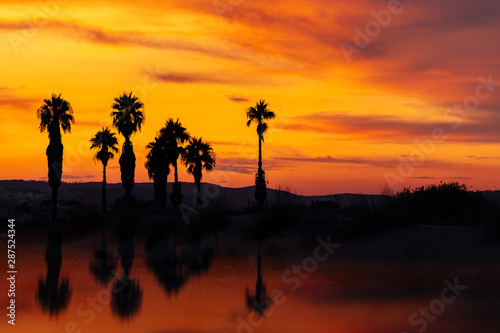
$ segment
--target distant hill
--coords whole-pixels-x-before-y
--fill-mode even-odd
[[[37,205],[51,198],[51,189],[46,181],[0,180],[0,204],[21,204],[25,202],[31,205]],[[380,200],[383,195],[354,194],[346,193],[333,195],[307,196],[292,194],[285,194],[274,189],[268,189],[268,197],[269,201],[286,200],[307,205],[315,201],[335,201],[344,206],[350,205],[354,202],[368,202]],[[89,206],[98,206],[101,202],[101,182],[88,182],[86,183],[63,183],[59,190],[59,200],[73,200]],[[224,199],[235,209],[247,208],[254,200],[254,186],[235,188],[222,187],[218,185],[202,183],[202,192],[208,193],[212,198]],[[137,183],[133,191],[133,195],[140,200],[154,200],[153,183]],[[107,185],[108,202],[112,203],[117,199],[123,197],[125,191],[120,183]],[[187,183],[181,182],[185,204],[191,204],[196,190],[194,183]],[[500,191],[482,191],[483,195],[493,201],[500,202]],[[169,196],[172,190],[172,183],[169,181],[167,189]]]

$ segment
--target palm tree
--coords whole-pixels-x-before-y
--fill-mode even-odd
[[[136,159],[134,154],[132,142],[130,140],[131,135],[141,130],[141,128],[145,120],[144,105],[132,92],[128,95],[125,93],[115,99],[112,107],[114,110],[111,114],[113,121],[113,126],[117,128],[118,132],[124,136],[125,140],[122,150],[121,156],[119,160],[122,184],[122,185],[126,190],[126,198],[131,200],[131,192],[134,185],[135,163]]]
[[[179,118],[175,122],[171,117],[166,123],[164,128],[160,129],[160,133],[165,136],[168,143],[167,149],[170,162],[174,169],[174,183],[171,196],[171,200],[174,207],[178,207],[182,202],[182,198],[183,200],[181,185],[178,180],[178,169],[177,162],[179,157],[184,153],[184,149],[182,146],[185,142],[189,140],[190,136],[186,130],[179,121]]]
[[[165,135],[160,131],[155,138],[155,140],[149,143],[146,147],[149,151],[146,157],[145,166],[148,172],[149,179],[153,179],[155,200],[158,206],[162,208],[166,206],[167,200],[167,179],[170,172],[170,167],[168,151],[167,152],[168,144]]]
[[[262,167],[262,144],[264,140],[263,134],[267,131],[268,127],[267,123],[263,122],[266,120],[270,120],[275,118],[275,112],[268,110],[268,105],[265,100],[261,100],[253,107],[251,107],[246,110],[247,120],[247,126],[250,126],[253,122],[257,123],[257,132],[259,139],[259,154],[258,171],[256,175],[255,184],[256,182],[255,198],[258,204],[261,205],[263,204],[267,196],[266,183],[265,173]]]
[[[200,195],[201,188],[202,170],[204,169],[208,172],[212,171],[215,166],[215,154],[212,148],[209,143],[204,143],[201,138],[198,139],[193,137],[189,141],[188,145],[185,149],[185,153],[183,157],[183,161],[187,169],[188,173],[194,176],[195,183],[198,191],[197,196],[197,200],[200,201],[201,200]]]
[[[52,189],[52,221],[55,222],[57,218],[57,199],[58,189],[61,185],[63,154],[63,146],[61,136],[61,127],[64,133],[71,133],[71,124],[75,123],[73,115],[73,110],[69,102],[61,98],[61,94],[58,96],[53,93],[51,99],[45,99],[43,103],[37,111],[37,117],[40,121],[39,129],[41,133],[47,131],[49,138],[49,144],[46,150],[48,165],[48,176],[49,184]]]
[[[114,158],[115,155],[118,151],[117,144],[118,146],[118,141],[115,136],[116,134],[111,132],[109,128],[105,128],[103,127],[101,131],[98,131],[95,135],[90,141],[91,145],[90,149],[98,149],[94,157],[94,161],[100,161],[103,166],[102,196],[102,209],[105,214],[106,211],[106,168],[109,160]]]

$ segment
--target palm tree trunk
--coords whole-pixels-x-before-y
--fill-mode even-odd
[[[195,183],[197,190],[196,199],[197,197],[197,202],[199,205],[203,205],[203,201],[201,197],[201,179],[195,179]]]
[[[106,213],[107,208],[106,188],[106,164],[103,164],[103,172],[102,191],[102,209],[103,213]]]
[[[164,186],[165,190],[164,194],[163,207],[167,207],[168,205],[168,176],[165,177],[165,182]]]
[[[177,161],[176,159],[173,163],[174,169],[174,183],[178,183],[178,170]]]
[[[263,136],[259,135],[259,160],[258,165],[259,171],[262,170],[262,137]]]
[[[49,131],[51,135],[49,143],[46,152],[48,164],[48,180],[49,184],[52,189],[52,223],[56,224],[57,220],[57,211],[58,189],[60,187],[62,179],[63,146],[61,140],[61,136],[59,127],[59,123],[51,125],[51,129]]]
[[[125,200],[130,201],[132,197],[132,189],[134,186],[135,162],[136,162],[135,156],[132,144],[129,137],[125,137],[125,142],[123,146],[122,154],[119,161],[121,174],[122,185],[126,190]]]
[[[263,169],[262,168],[262,143],[263,139],[262,135],[259,135],[259,153],[258,172],[256,176],[255,198],[259,206],[263,205],[267,195],[266,188],[266,183]]]
[[[170,196],[173,206],[175,208],[179,206],[182,202],[183,201],[182,192],[181,186],[178,180],[178,170],[177,159],[172,162],[172,164],[174,168],[174,182],[171,197]]]

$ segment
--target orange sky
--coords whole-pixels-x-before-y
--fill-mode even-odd
[[[348,192],[378,193],[385,182],[389,182],[397,189],[407,186],[454,180],[473,185],[475,189],[498,189],[496,171],[500,161],[500,115],[500,84],[480,85],[480,78],[500,83],[498,3],[482,0],[474,2],[458,0],[402,2],[402,7],[388,7],[388,2],[376,0],[326,2],[321,0],[303,1],[174,1],[46,0],[4,0],[0,5],[0,38],[2,69],[0,80],[0,105],[3,115],[0,130],[3,157],[0,161],[1,179],[42,179],[47,175],[45,150],[48,143],[47,134],[39,134],[36,110],[51,93],[59,93],[73,105],[76,121],[71,135],[63,135],[64,155],[63,181],[100,181],[102,167],[93,163],[88,140],[102,125],[109,126],[112,99],[124,92],[134,91],[145,103],[146,123],[142,131],[132,138],[137,158],[136,181],[148,181],[144,166],[145,146],[169,117],[179,118],[191,133],[213,143],[219,164],[213,175],[205,175],[203,181],[234,187],[252,185],[257,165],[257,138],[254,127],[246,128],[244,110],[263,97],[278,116],[270,125],[264,148],[264,165],[271,187],[287,183],[309,195]],[[119,182],[118,158],[110,162],[109,181]],[[419,146],[416,141],[435,140],[434,145]],[[181,181],[193,181],[183,170],[180,175]],[[469,112],[454,107],[465,102]],[[382,20],[375,24],[373,12]],[[368,34],[363,39],[356,30]],[[353,52],[346,58],[346,47]]]

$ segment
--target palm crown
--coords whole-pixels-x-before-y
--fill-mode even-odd
[[[268,127],[267,123],[263,122],[266,120],[270,120],[275,118],[275,112],[268,110],[268,105],[264,100],[260,100],[256,105],[247,109],[247,126],[250,126],[253,122],[257,123],[257,132],[259,136],[263,140],[262,135],[267,131]]]
[[[169,157],[167,151],[167,147],[168,143],[164,135],[160,131],[154,141],[150,142],[146,147],[149,151],[146,157],[145,167],[147,168],[148,176],[151,180],[153,178],[156,172],[163,171],[168,176],[170,172],[169,161]]]
[[[215,166],[215,154],[212,148],[209,143],[204,143],[201,138],[191,138],[188,145],[185,149],[185,153],[183,157],[183,162],[187,168],[187,172],[193,175],[197,181],[201,181],[201,174],[203,168],[207,171],[212,171]]]
[[[164,137],[168,143],[169,151],[172,155],[171,158],[174,162],[183,151],[182,144],[189,140],[190,136],[185,127],[183,127],[178,118],[175,122],[171,117],[166,123],[164,128],[160,129],[160,135]]]
[[[132,134],[140,130],[145,120],[144,105],[132,92],[128,95],[124,93],[124,94],[114,99],[112,107],[114,110],[111,114],[113,121],[113,126],[117,128],[118,132],[124,136],[127,141]]]
[[[96,134],[90,141],[91,145],[90,149],[96,149],[98,150],[94,156],[94,161],[101,161],[103,165],[107,165],[108,161],[113,158],[118,151],[117,145],[119,144],[114,132],[113,134],[108,127],[102,128],[102,130],[96,133]]]
[[[73,110],[69,102],[61,98],[61,94],[58,96],[53,93],[51,99],[44,99],[44,103],[42,105],[37,111],[37,117],[40,121],[40,125],[39,128],[42,133],[46,131],[49,133],[49,137],[60,136],[60,128],[62,128],[64,132],[71,132],[71,124],[75,123],[73,115]]]

